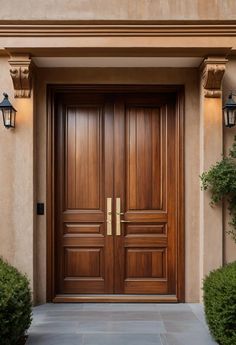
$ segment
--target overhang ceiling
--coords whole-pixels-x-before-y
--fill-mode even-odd
[[[36,65],[41,68],[62,68],[85,67],[98,67],[102,68],[111,67],[131,67],[135,68],[142,67],[160,67],[177,68],[175,67],[184,68],[184,67],[191,68],[198,67],[202,61],[202,57],[34,57],[33,60]]]

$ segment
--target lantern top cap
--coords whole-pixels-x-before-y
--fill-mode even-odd
[[[232,108],[236,109],[236,103],[233,98],[233,94],[232,91],[229,95],[227,100],[223,108],[224,109],[229,108],[233,109]]]
[[[15,111],[16,113],[16,110],[12,105],[8,99],[8,95],[7,93],[3,93],[4,99],[3,99],[1,103],[0,101],[0,109],[5,109],[3,108],[7,109],[5,108],[9,109],[9,108]]]

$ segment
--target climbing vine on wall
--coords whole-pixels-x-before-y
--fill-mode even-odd
[[[233,144],[227,156],[223,156],[222,159],[210,168],[209,171],[205,172],[200,176],[201,180],[201,186],[202,190],[209,190],[211,194],[211,200],[210,204],[213,205],[217,204],[223,200],[228,200],[228,209],[231,217],[230,226],[228,232],[236,243],[236,135]]]

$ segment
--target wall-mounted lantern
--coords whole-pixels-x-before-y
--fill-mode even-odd
[[[3,119],[4,126],[8,129],[11,128],[15,128],[15,126],[16,110],[12,105],[8,99],[8,95],[5,93],[3,93],[4,98],[2,102],[0,104],[0,110],[2,111]]]
[[[229,128],[230,128],[236,125],[236,103],[233,98],[234,94],[231,92],[229,95],[227,100],[223,108],[224,120],[225,126]]]

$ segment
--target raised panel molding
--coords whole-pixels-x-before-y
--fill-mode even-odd
[[[81,248],[75,247],[71,248],[69,247],[65,249],[65,278],[70,278],[74,277],[79,278],[87,277],[89,278],[96,277],[100,277],[103,272],[101,272],[102,248]]]
[[[166,235],[166,230],[167,232],[166,225],[167,224],[133,224],[131,225],[127,225],[125,231],[125,235],[133,237],[131,236],[137,237],[137,235],[144,235],[153,236]]]
[[[64,236],[71,235],[83,236],[87,236],[89,234],[97,235],[99,236],[103,236],[104,234],[104,230],[102,225],[100,224],[91,224],[69,223],[65,223],[64,226]]]
[[[9,59],[10,69],[10,73],[13,83],[13,85],[15,93],[15,98],[29,98],[31,94],[31,89],[32,67],[32,63],[31,58],[27,55],[14,55]]]
[[[136,105],[127,107],[127,145],[126,149],[127,153],[127,174],[128,178],[127,183],[127,205],[129,210],[163,210],[163,189],[165,188],[163,176],[162,157],[160,149],[163,145],[161,142],[161,112],[159,107],[148,107]]]
[[[76,107],[68,107],[66,110],[66,136],[65,134],[66,162],[65,170],[66,172],[66,192],[65,209],[76,210],[97,210],[101,208],[101,191],[102,187],[101,164],[102,156],[101,139],[102,135],[101,120],[101,114],[102,110],[96,106],[90,106],[83,105]]]
[[[203,82],[204,93],[205,97],[210,98],[220,98],[221,96],[221,85],[223,77],[225,72],[226,66],[226,64],[228,60],[224,58],[220,58],[210,57],[206,59],[205,59],[201,65],[201,75]]]
[[[166,278],[166,248],[136,248],[132,249],[128,248],[126,251],[126,279],[130,279],[141,278],[145,279],[160,278]]]

